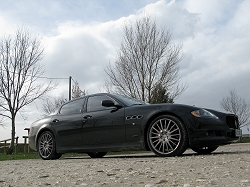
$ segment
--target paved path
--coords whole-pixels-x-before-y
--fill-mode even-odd
[[[91,159],[86,156],[78,158],[67,158],[56,160],[45,161],[40,159],[32,160],[0,161],[0,186],[8,187],[25,186],[60,186],[64,187],[75,186],[91,186],[118,187],[122,186],[149,187],[209,187],[239,187],[250,187],[250,144],[233,144],[220,147],[211,155],[196,155],[191,150],[187,150],[183,156],[166,158],[158,157],[150,153],[148,154],[133,155],[109,156],[99,159]]]

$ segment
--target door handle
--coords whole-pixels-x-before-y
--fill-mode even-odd
[[[56,123],[60,121],[57,119],[55,119],[51,122],[55,122]]]
[[[85,119],[89,119],[93,117],[89,115],[88,115],[82,117]]]

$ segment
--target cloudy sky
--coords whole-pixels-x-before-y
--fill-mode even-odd
[[[72,76],[74,80],[78,81],[82,90],[86,90],[89,94],[106,91],[103,87],[106,76],[104,69],[109,62],[113,62],[117,55],[123,35],[123,26],[127,23],[131,23],[140,16],[146,15],[156,19],[158,26],[172,29],[172,41],[183,43],[183,60],[179,63],[181,83],[187,84],[189,88],[174,102],[221,110],[220,103],[223,97],[227,96],[230,90],[235,89],[238,95],[250,103],[250,31],[250,0],[137,0],[22,0],[0,0],[0,37],[14,34],[17,28],[26,27],[32,35],[40,37],[45,48],[44,57],[42,61],[46,70],[45,77],[54,78],[66,78],[55,80],[59,86],[50,94],[56,97],[61,96],[68,97],[68,77]],[[37,103],[27,107],[22,111],[28,119],[18,118],[16,135],[20,137],[27,134],[23,129],[41,116],[40,104]],[[0,127],[0,139],[10,138],[10,125],[6,124],[5,128]]]

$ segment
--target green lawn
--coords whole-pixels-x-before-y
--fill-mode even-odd
[[[29,153],[14,153],[10,155],[8,155],[5,153],[0,153],[0,161],[9,160],[14,160],[29,159],[36,159],[40,158],[38,154],[36,152],[33,152]]]

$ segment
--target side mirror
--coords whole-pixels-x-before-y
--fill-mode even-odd
[[[112,107],[116,105],[115,104],[112,100],[103,100],[102,102],[102,106],[108,107]]]

